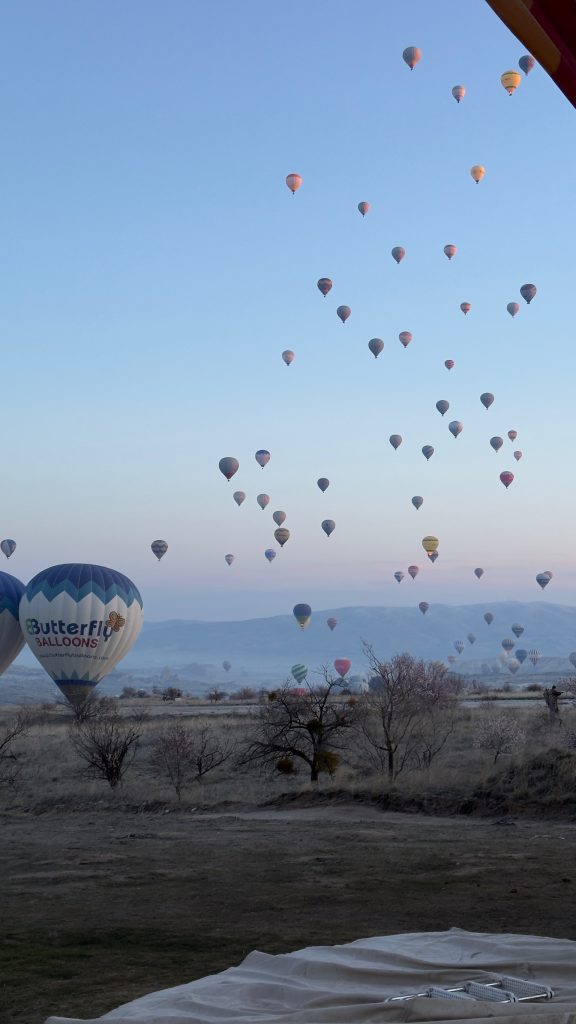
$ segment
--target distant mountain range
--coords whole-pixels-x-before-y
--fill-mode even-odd
[[[101,692],[119,692],[123,685],[162,685],[172,671],[178,675],[179,685],[190,692],[202,693],[217,683],[229,690],[248,685],[275,685],[289,676],[292,664],[303,661],[312,670],[343,656],[352,659],[352,674],[365,675],[367,668],[361,641],[370,643],[382,660],[404,650],[424,659],[445,660],[448,654],[455,655],[454,641],[462,640],[466,646],[453,667],[461,673],[498,681],[498,677],[522,685],[543,674],[576,674],[567,656],[576,648],[576,607],[541,602],[502,602],[460,606],[432,605],[425,616],[415,607],[366,607],[332,608],[314,612],[308,629],[300,630],[292,615],[227,622],[208,622],[175,620],[145,623],[137,643],[116,672],[101,684]],[[0,681],[0,700],[25,692],[37,699],[56,692],[29,652],[23,652],[16,664]],[[527,659],[513,678],[501,662],[503,638],[514,639],[517,648],[540,651],[541,658],[536,670]],[[510,627],[517,623],[524,626],[524,634],[517,640]],[[328,616],[339,620],[332,633],[326,623]],[[491,625],[487,625],[482,615],[489,610],[495,617]],[[232,668],[226,674],[221,662],[230,661]],[[467,634],[476,636],[475,644],[468,643]]]

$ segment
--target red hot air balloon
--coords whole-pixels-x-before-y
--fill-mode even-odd
[[[293,194],[301,187],[303,179],[301,175],[297,173],[291,173],[286,176],[286,184],[292,193]]]
[[[510,485],[514,479],[514,474],[510,471],[503,471],[500,475],[500,479],[507,490]]]
[[[348,659],[335,659],[334,663],[334,667],[341,679],[345,679],[344,678],[350,669],[352,665],[351,661]]]
[[[370,208],[370,204],[365,201],[361,201],[358,205],[358,209],[363,217],[366,215]]]
[[[460,308],[464,315],[467,315],[471,309],[472,308],[470,303],[468,302],[463,302],[460,304]]]
[[[508,438],[512,441],[515,441],[517,437],[517,431],[515,430],[509,430],[507,433]]]
[[[445,367],[449,370],[451,370],[454,366],[455,365],[454,360],[450,359],[446,359],[444,363]]]
[[[407,331],[403,331],[399,333],[399,340],[405,349],[411,341],[413,336],[411,332]]]
[[[337,624],[337,619],[331,617],[327,619],[327,624],[331,631],[333,631]]]
[[[239,468],[239,464],[238,460],[232,457],[225,457],[219,460],[219,469],[228,481],[233,477]]]
[[[342,305],[337,308],[337,315],[341,320],[343,324],[344,324],[351,314],[351,308],[345,305]]]
[[[318,280],[317,285],[318,288],[324,297],[329,293],[333,286],[333,283],[331,279],[323,277]]]
[[[447,256],[448,260],[452,260],[452,258],[456,255],[457,251],[457,247],[452,244],[445,245],[443,250],[445,255]]]

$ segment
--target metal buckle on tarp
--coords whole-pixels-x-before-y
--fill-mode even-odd
[[[420,997],[511,1003],[552,999],[554,994],[552,988],[540,983],[504,976],[494,975],[484,982],[468,981],[453,987],[446,987],[434,985],[418,992],[389,997],[385,1002],[404,1001]]]

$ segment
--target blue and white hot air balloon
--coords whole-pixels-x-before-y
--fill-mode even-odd
[[[50,567],[37,574],[26,586],[20,602],[20,625],[26,641],[39,662],[69,701],[75,703],[84,700],[102,678],[110,672],[128,652],[139,634],[142,623],[142,598],[137,588],[126,576],[112,569],[92,564],[72,563]]]
[[[0,549],[7,559],[13,554],[17,547],[16,542],[12,539],[5,539],[0,542]]]
[[[21,581],[11,575],[0,571],[0,675],[4,673],[17,656],[23,647],[25,642],[19,622],[19,603],[26,587]]]

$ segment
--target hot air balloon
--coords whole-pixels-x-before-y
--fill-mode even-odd
[[[422,505],[424,500],[422,496],[417,495],[417,496],[412,497],[411,501],[414,507],[418,510]]]
[[[259,465],[264,468],[270,460],[270,452],[266,450],[258,450],[255,454],[255,458]]]
[[[504,72],[501,76],[501,84],[508,93],[511,96],[521,82],[521,76],[517,71],[513,70]]]
[[[225,560],[229,567],[230,566],[231,566],[234,561],[235,557],[234,555],[229,553],[225,555]]]
[[[322,521],[321,526],[322,529],[325,533],[328,538],[334,530],[336,525],[334,521],[330,519],[326,519]]]
[[[374,338],[369,341],[368,346],[375,358],[382,352],[384,347],[384,342],[378,338]]]
[[[547,571],[536,575],[536,581],[543,591],[551,580],[553,574]]]
[[[460,308],[464,315],[467,315],[471,309],[472,308],[470,303],[468,302],[463,302],[460,304]]]
[[[259,494],[256,499],[258,504],[263,511],[269,503],[270,499],[267,494]]]
[[[428,602],[423,601],[418,604],[419,609],[423,615],[428,611],[430,606]]]
[[[517,431],[515,430],[509,430],[507,433],[508,438],[512,441],[516,440],[517,436]]]
[[[402,55],[404,62],[409,66],[410,70],[413,70],[417,63],[421,60],[422,54],[418,47],[410,46],[405,48]]]
[[[515,653],[516,660],[521,664],[526,660],[527,656],[527,651],[523,649],[517,649]]]
[[[520,461],[522,457],[522,453],[523,454],[521,450],[515,450],[513,453],[513,457],[514,457],[516,461]]]
[[[407,331],[403,331],[399,333],[399,340],[405,349],[411,341],[413,336],[411,332]]]
[[[504,638],[501,643],[502,648],[508,653],[513,649],[515,645],[515,641],[510,638]]]
[[[452,94],[458,105],[464,97],[466,93],[465,87],[461,85],[457,85],[452,88]]]
[[[16,542],[12,539],[5,539],[0,542],[0,549],[7,559],[9,559],[16,549]]]
[[[4,673],[23,648],[25,641],[19,619],[19,609],[20,601],[25,591],[25,585],[19,580],[6,572],[0,572],[0,675]]]
[[[524,627],[517,623],[516,623],[511,626],[511,630],[518,639],[524,631]]]
[[[275,511],[272,517],[277,526],[282,526],[286,518],[286,513],[283,511]]]
[[[576,652],[572,652],[569,656],[569,660],[576,669]]]
[[[467,636],[468,642],[472,645],[474,644],[476,640],[476,636],[472,633],[468,633]]]
[[[445,255],[447,256],[448,260],[452,260],[452,258],[456,255],[457,251],[457,247],[452,244],[445,245],[443,250]]]
[[[238,460],[232,457],[225,457],[219,460],[219,468],[222,474],[225,476],[228,481],[233,477],[239,468],[239,464]]]
[[[518,303],[514,302],[507,303],[507,310],[512,317],[515,317],[518,313],[520,308]]]
[[[287,366],[291,365],[295,358],[295,353],[291,350],[285,350],[282,354],[282,358]]]
[[[453,360],[451,359],[446,359],[444,363],[445,367],[449,370],[453,368],[455,364]]]
[[[540,658],[540,653],[537,649],[534,648],[529,651],[528,657],[534,667],[536,665]]]
[[[518,62],[521,69],[525,75],[528,75],[535,65],[536,61],[531,55],[524,55],[520,57]]]
[[[446,412],[449,408],[449,402],[446,400],[440,400],[436,402],[436,407],[442,416],[444,416]]]
[[[485,168],[481,165],[475,165],[470,169],[470,173],[474,181],[478,183],[482,180],[485,175]]]
[[[301,664],[294,664],[291,669],[291,673],[296,682],[300,684],[306,680],[308,670],[306,665]]]
[[[461,421],[454,420],[450,422],[448,428],[452,435],[456,438],[461,433],[463,429],[463,425]]]
[[[427,461],[431,458],[434,453],[434,448],[430,445],[426,445],[422,447],[422,453],[425,457]]]
[[[484,572],[484,569],[480,567],[474,569],[474,575],[479,579],[483,576]]]
[[[349,659],[336,659],[333,664],[336,671],[342,680],[344,678],[350,669],[352,664]]]
[[[231,667],[231,663],[226,660],[222,662],[222,666],[225,671],[227,672],[229,671]]]
[[[494,395],[490,393],[481,393],[480,400],[484,407],[488,410],[494,401]]]
[[[19,613],[21,629],[32,651],[70,703],[80,702],[90,695],[95,685],[116,666],[128,652],[139,634],[142,622],[142,599],[135,585],[123,574],[105,567],[87,564],[66,564],[50,567],[37,574],[28,584],[21,599]]]
[[[293,614],[297,622],[302,629],[306,628],[310,621],[312,613],[312,608],[307,604],[302,603],[294,605]]]
[[[520,289],[520,294],[529,305],[535,296],[537,292],[536,285],[528,283],[523,285]]]
[[[434,551],[429,554],[429,558],[432,563],[436,561],[439,556],[439,555],[438,551]]]
[[[236,491],[233,495],[233,499],[239,507],[245,501],[246,497],[245,492],[241,491]]]
[[[400,246],[395,246],[391,251],[391,255],[398,264],[404,259],[405,255],[405,249]]]
[[[282,527],[274,530],[274,537],[281,547],[286,543],[290,536],[290,532],[286,527]]]
[[[269,563],[270,563],[275,559],[277,552],[273,549],[266,549],[264,553],[265,556]]]
[[[370,204],[365,201],[361,201],[358,205],[358,209],[362,216],[364,217],[370,208]]]
[[[327,619],[327,624],[331,631],[333,631],[337,624],[337,620],[335,618],[331,617]]]
[[[299,189],[302,184],[303,179],[300,174],[296,173],[291,173],[286,176],[286,184],[292,193],[293,194]]]
[[[458,640],[454,641],[453,645],[459,655],[463,652],[465,645],[463,641],[461,640]]]
[[[512,658],[507,661],[507,667],[509,671],[513,674],[517,672],[520,667],[519,661],[515,658]]]
[[[333,283],[331,279],[323,277],[317,281],[317,286],[320,291],[324,297],[329,293],[333,286]]]
[[[394,434],[389,437],[389,441],[394,450],[398,449],[402,442],[402,436],[398,434]]]
[[[419,567],[416,565],[412,565],[408,567],[408,574],[412,577],[410,578],[415,579],[419,572]]]
[[[493,622],[494,618],[493,614],[490,612],[486,612],[483,617],[487,624],[489,625]]]
[[[398,583],[401,583],[404,577],[404,573],[401,571],[397,571],[393,573],[394,577]]]
[[[161,560],[163,556],[164,556],[168,549],[168,545],[166,541],[162,540],[156,540],[151,543],[151,550],[158,560]]]
[[[321,477],[317,481],[317,485],[322,492],[326,491],[330,483],[329,479]]]
[[[498,436],[495,436],[490,439],[490,444],[495,451],[499,451],[503,444],[504,443],[502,438]]]
[[[507,490],[510,485],[514,479],[514,474],[510,471],[503,471],[500,475],[500,479]]]
[[[436,551],[439,545],[439,540],[435,536],[427,535],[422,540],[422,546],[429,557]]]

